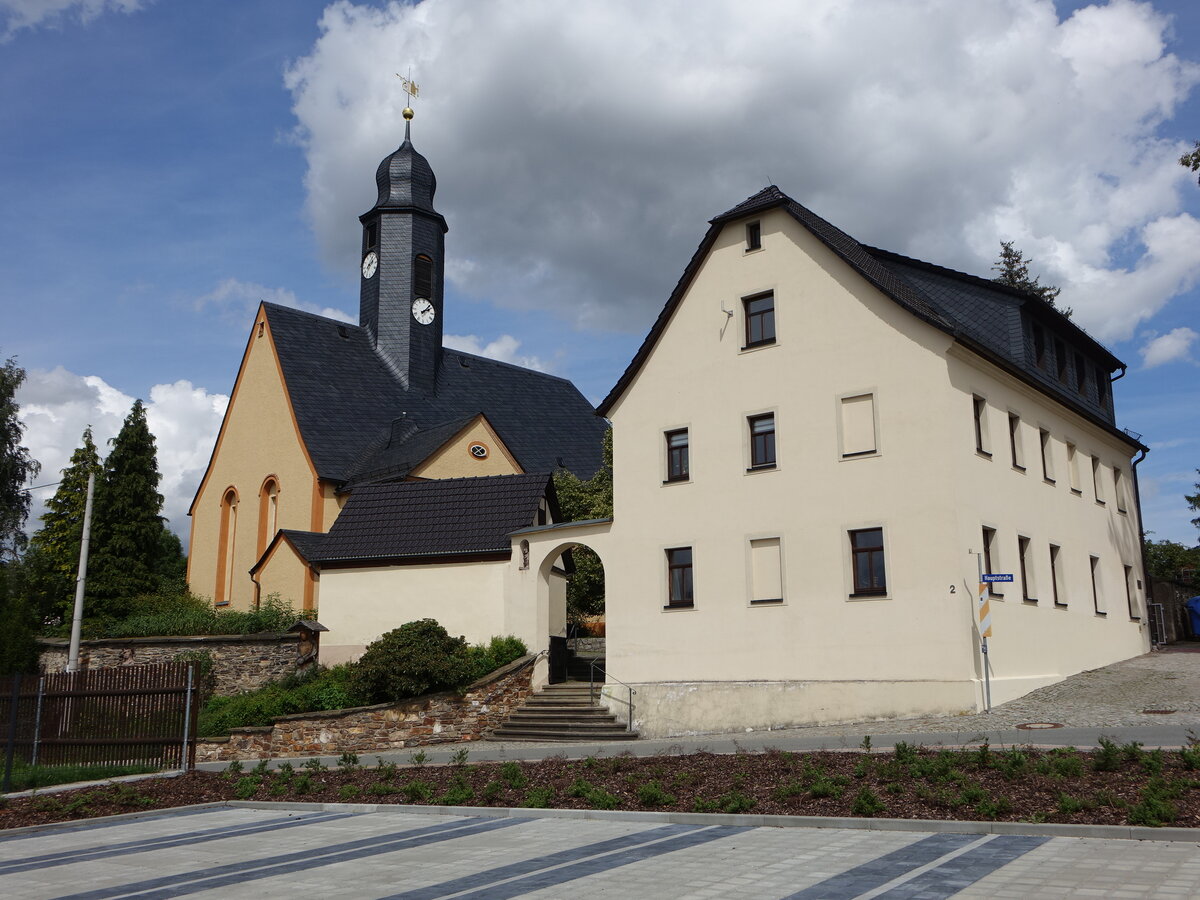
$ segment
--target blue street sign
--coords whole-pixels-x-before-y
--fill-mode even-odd
[[[985,583],[1012,583],[1015,577],[1011,574],[982,574],[982,581]]]

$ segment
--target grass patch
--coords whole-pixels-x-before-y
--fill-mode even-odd
[[[79,782],[104,780],[127,775],[152,773],[160,770],[156,767],[144,765],[73,765],[51,766],[28,766],[14,760],[11,781],[11,790],[15,792],[40,788],[49,786]]]

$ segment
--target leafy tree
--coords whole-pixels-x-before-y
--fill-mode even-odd
[[[603,438],[603,464],[590,480],[584,481],[565,469],[559,469],[554,474],[555,487],[563,520],[568,521],[607,518],[613,516],[613,459],[612,430],[608,429]],[[583,615],[596,615],[604,612],[604,573],[602,563],[594,551],[584,547],[576,547],[570,551],[575,570],[568,585],[567,596],[568,618],[576,622]]]
[[[23,485],[40,471],[40,465],[30,457],[27,448],[21,445],[24,428],[18,418],[18,406],[15,400],[15,393],[26,377],[25,371],[9,358],[0,369],[0,566],[19,557],[26,543],[23,527],[30,507],[30,495]]]
[[[1147,540],[1144,545],[1144,554],[1147,569],[1152,578],[1163,581],[1170,581],[1189,586],[1200,587],[1200,548],[1189,548],[1181,544],[1167,540],[1155,541]]]
[[[1189,169],[1193,172],[1200,172],[1200,141],[1196,141],[1194,150],[1181,156],[1179,161],[1182,166]],[[1198,183],[1200,183],[1200,177],[1198,177]]]
[[[991,269],[1000,273],[993,281],[1036,295],[1068,318],[1073,314],[1072,308],[1059,308],[1055,300],[1062,290],[1058,287],[1040,284],[1040,276],[1030,277],[1029,266],[1032,260],[1026,260],[1019,249],[1014,248],[1012,241],[1001,241],[1001,254]]]
[[[1200,512],[1200,482],[1197,482],[1194,486],[1196,493],[1193,495],[1184,495],[1191,511]],[[1192,524],[1200,530],[1200,516],[1191,520]],[[1200,475],[1200,469],[1197,469],[1197,474]]]
[[[147,426],[145,406],[137,400],[112,444],[96,489],[92,534],[92,550],[88,576],[88,615],[120,616],[129,611],[133,599],[171,586],[163,583],[164,575],[177,569],[178,562],[168,557],[172,550],[179,555],[177,538],[172,549],[170,538],[164,537],[165,521],[161,515],[163,497],[158,491],[160,476],[157,465],[155,439]]]
[[[44,618],[69,618],[79,557],[86,500],[88,476],[93,473],[99,478],[103,470],[89,425],[82,434],[82,445],[75,450],[67,467],[62,470],[62,478],[42,517],[42,528],[31,537],[25,560],[28,595]]]

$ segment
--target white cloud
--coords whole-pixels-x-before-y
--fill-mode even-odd
[[[0,40],[8,39],[19,30],[44,25],[58,26],[66,19],[74,18],[85,24],[107,12],[133,13],[147,5],[141,0],[0,0]]]
[[[535,356],[522,355],[517,352],[521,342],[512,336],[504,334],[485,344],[475,335],[459,335],[445,334],[442,341],[446,347],[520,366],[544,372],[552,371],[550,365]]]
[[[308,209],[325,258],[350,277],[361,245],[354,218],[374,200],[373,167],[402,139],[405,96],[392,73],[410,65],[421,87],[413,138],[439,175],[437,206],[449,221],[447,275],[460,290],[507,306],[551,311],[581,326],[643,331],[657,313],[710,218],[773,180],[792,196],[864,241],[986,276],[1002,240],[1015,240],[1046,283],[1059,284],[1079,323],[1106,341],[1122,340],[1200,276],[1200,222],[1181,212],[1181,189],[1195,190],[1177,159],[1185,146],[1155,134],[1200,80],[1200,67],[1166,51],[1170,21],[1146,3],[1114,0],[1059,21],[1052,0],[808,0],[801,15],[790,0],[761,0],[751,15],[723,0],[585,0],[559,5],[451,0],[360,6],[341,0],[324,11],[319,40],[286,74],[307,158]]]
[[[56,482],[79,443],[84,429],[89,425],[102,458],[109,450],[108,441],[116,435],[135,400],[96,376],[79,376],[60,367],[50,371],[32,370],[16,395],[21,422],[26,426],[24,441],[32,456],[43,465],[37,484]],[[226,395],[211,393],[186,381],[152,386],[146,405],[148,426],[155,436],[164,504],[163,515],[169,518],[171,527],[186,540],[189,524],[187,509],[204,470],[228,402]],[[26,527],[31,531],[38,529],[45,502],[53,493],[53,488],[34,491],[34,505]]]
[[[340,309],[325,307],[299,300],[291,290],[284,288],[271,288],[251,282],[244,282],[234,278],[226,278],[220,282],[214,290],[196,299],[194,305],[197,310],[216,309],[225,321],[244,327],[257,310],[260,302],[269,302],[294,308],[357,325],[356,319]]]
[[[1150,368],[1170,362],[1189,359],[1190,348],[1200,335],[1193,329],[1186,327],[1180,327],[1162,335],[1153,336],[1140,349],[1144,368]]]

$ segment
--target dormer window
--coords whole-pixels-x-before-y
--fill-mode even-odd
[[[1056,367],[1058,380],[1063,384],[1067,384],[1068,378],[1068,364],[1066,347],[1063,341],[1055,339],[1055,345]]]
[[[1034,360],[1037,367],[1042,369],[1046,369],[1046,347],[1045,332],[1041,325],[1034,323],[1032,326],[1032,331],[1034,354]]]
[[[1077,389],[1080,394],[1086,396],[1087,392],[1087,387],[1088,373],[1083,354],[1075,353],[1075,368]]]
[[[746,252],[754,251],[761,249],[761,224],[757,221],[746,224]]]

